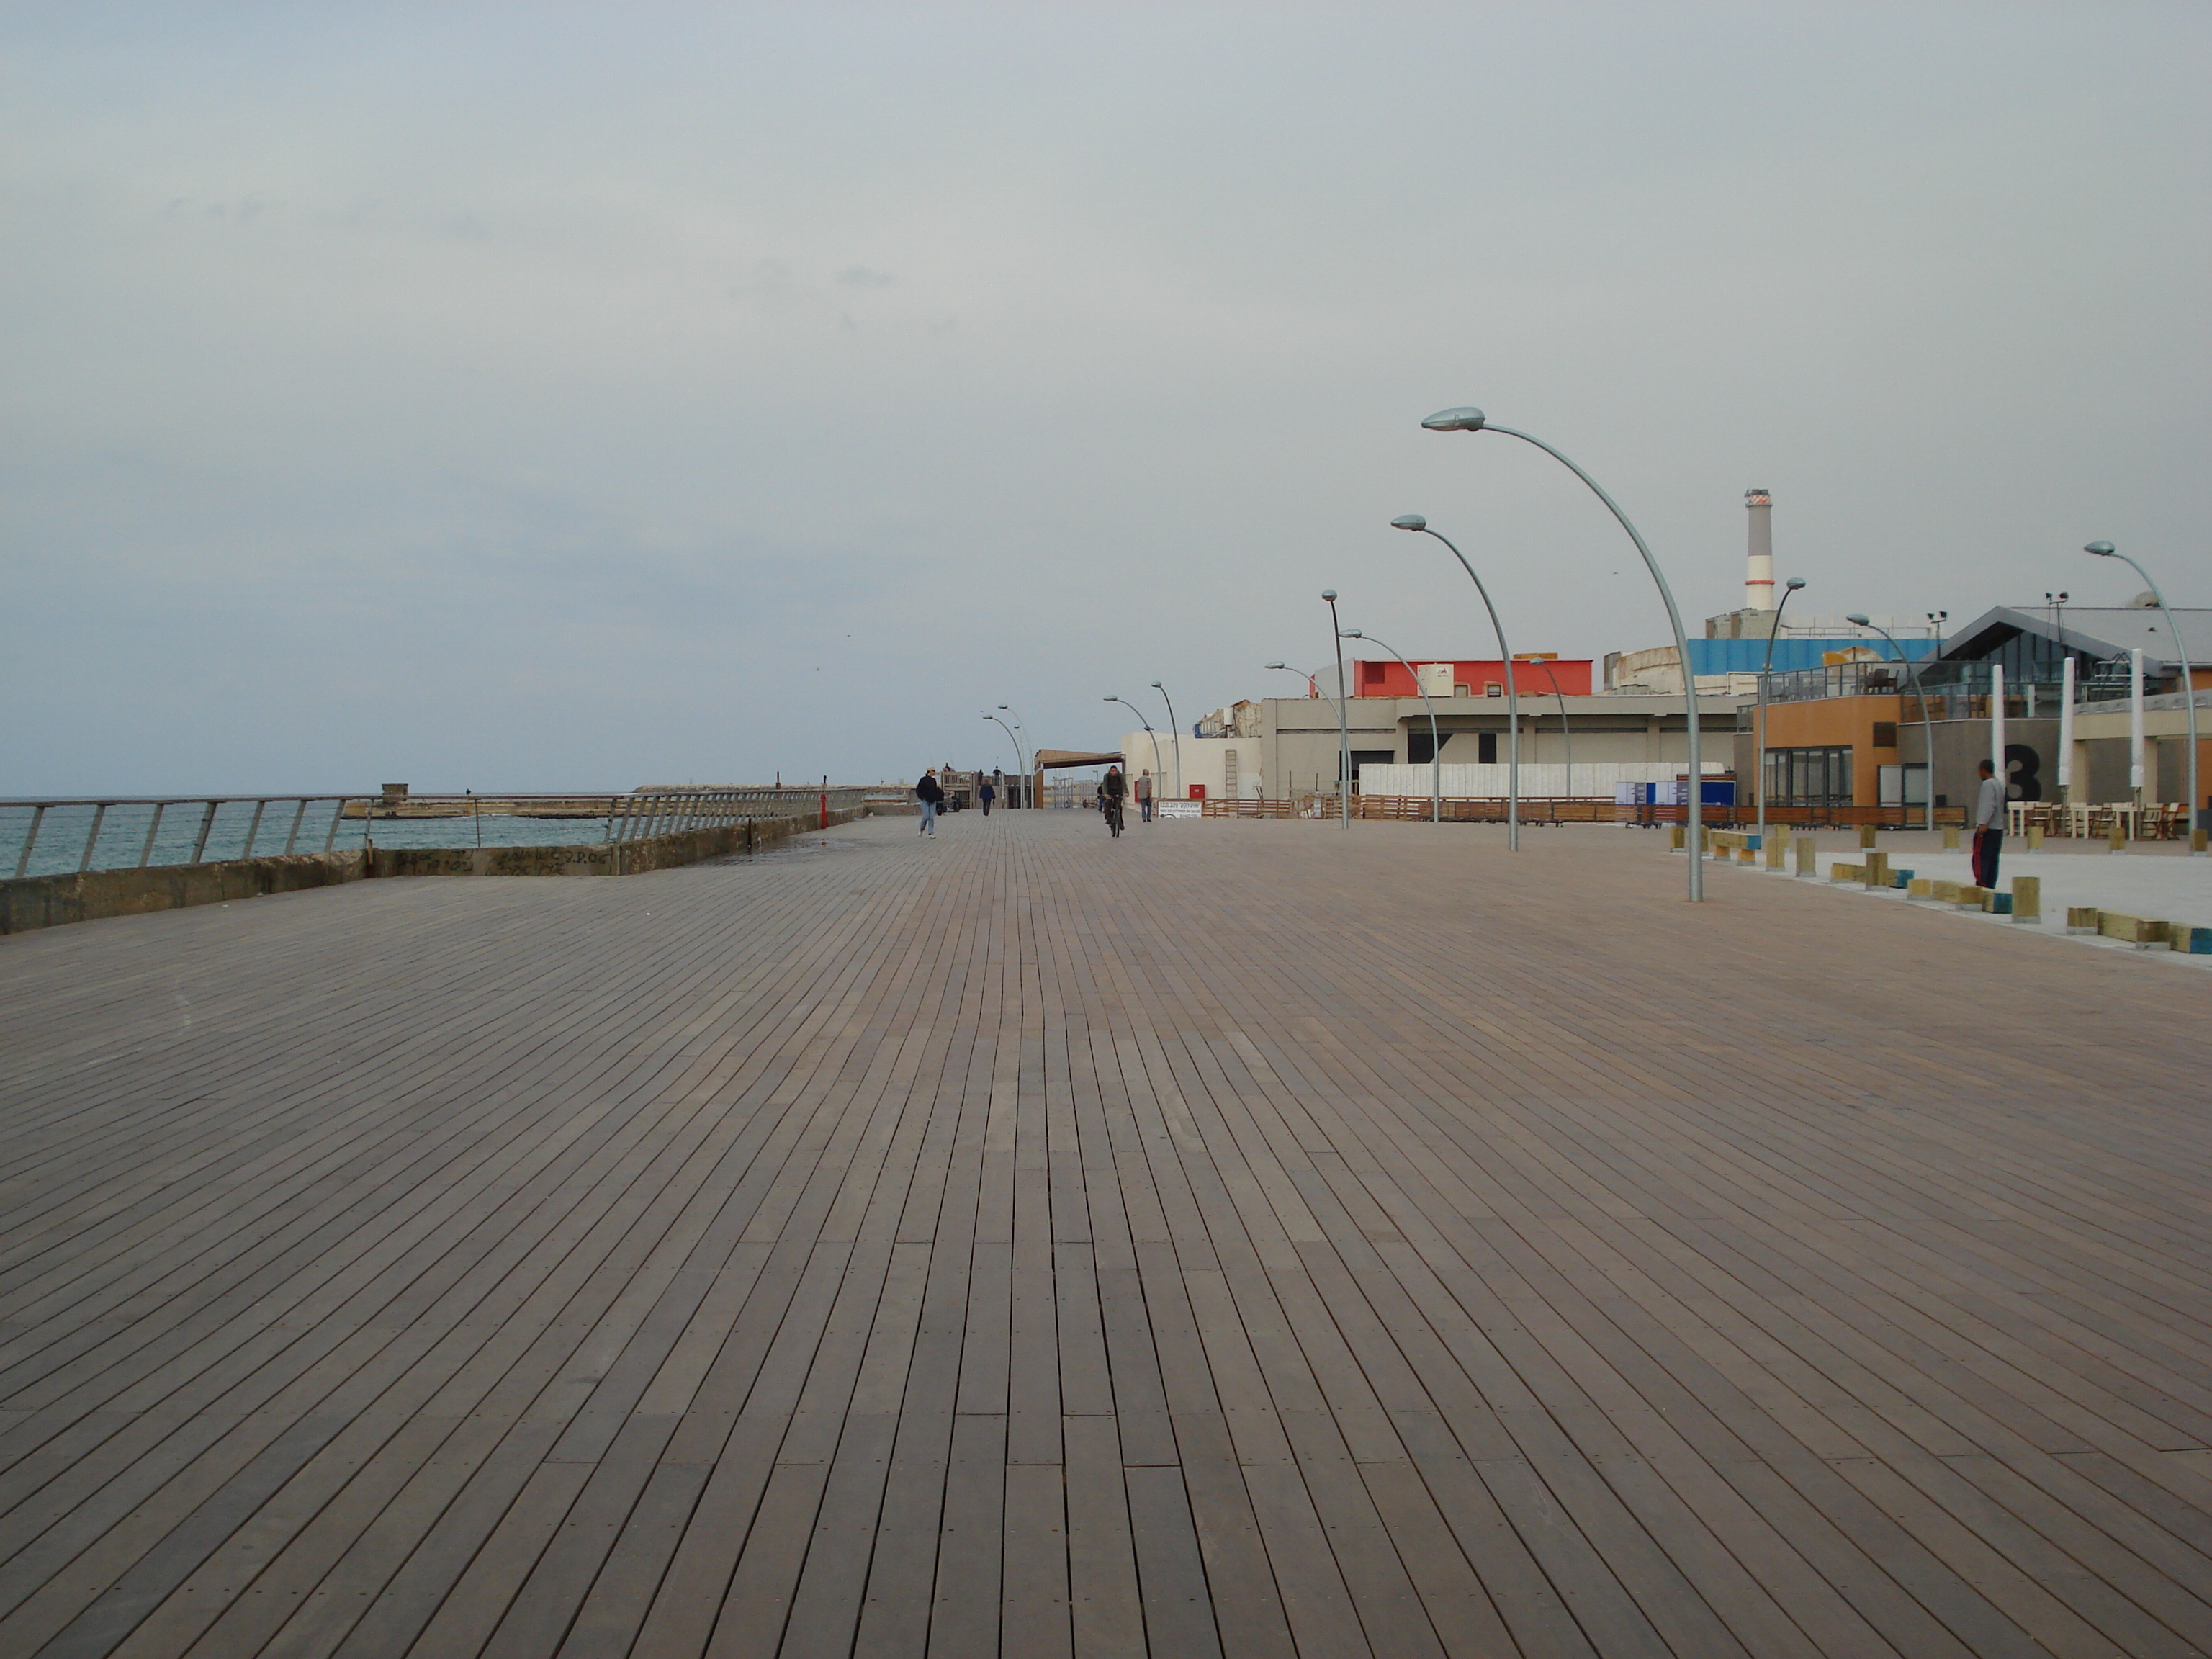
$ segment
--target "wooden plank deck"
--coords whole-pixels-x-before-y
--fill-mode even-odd
[[[1211,821],[1139,827],[1115,843],[1088,812],[859,823],[759,860],[617,880],[395,880],[0,940],[0,1653],[9,1656],[2183,1656],[2212,1651],[2212,982],[2187,969],[1718,871],[1696,909],[1655,837],[1607,828],[1543,831],[1516,858],[1482,827]]]

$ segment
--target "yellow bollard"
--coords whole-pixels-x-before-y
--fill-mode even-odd
[[[1942,831],[1942,847],[1945,851],[1955,851],[1960,849],[1960,828],[1956,825],[1945,825]]]
[[[2015,922],[2040,922],[2039,878],[2015,877],[2011,880],[2012,920]]]
[[[1869,824],[1861,826],[1859,832],[1859,845],[1862,849],[1873,849],[1877,844],[1875,826]]]
[[[1796,855],[1796,875],[1800,878],[1817,876],[1817,865],[1815,857],[1816,843],[1811,837],[1798,837],[1792,843]]]
[[[2031,852],[2039,852],[2042,850],[2045,838],[2045,831],[2040,825],[2031,825],[2027,831],[2027,849]]]

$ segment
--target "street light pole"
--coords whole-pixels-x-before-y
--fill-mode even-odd
[[[1509,787],[1508,849],[1517,850],[1519,844],[1519,767],[1517,707],[1517,686],[1514,672],[1514,661],[1497,612],[1478,574],[1454,543],[1430,527],[1422,515],[1407,514],[1392,520],[1392,527],[1430,535],[1443,543],[1454,555],[1475,586],[1492,623],[1504,665],[1509,712]]]
[[[1175,799],[1183,799],[1184,792],[1180,757],[1181,729],[1175,717],[1171,701],[1160,681],[1151,682],[1152,689],[1160,690],[1168,711],[1170,729],[1175,734],[1175,752],[1177,759],[1175,772]]]
[[[1918,696],[1923,726],[1923,743],[1928,763],[1925,789],[1924,829],[1932,832],[1935,828],[1934,756],[1931,717],[1923,690]],[[1853,613],[1845,619],[1855,625],[1872,628],[1889,642],[1901,662],[1905,658],[1901,647],[1888,630],[1871,623],[1868,616]],[[1910,669],[1908,684],[1918,685],[1921,665],[1916,662]],[[1900,766],[1900,804],[1903,804],[1903,773]]]
[[[1318,682],[1316,675],[1296,669],[1278,659],[1263,665],[1264,668],[1302,674],[1308,680],[1310,690],[1310,699],[1316,699],[1329,702],[1318,692]],[[1294,777],[1288,781],[1291,794],[1295,795]]]
[[[1564,694],[1558,684],[1555,668],[1548,659],[1533,657],[1527,659],[1533,663],[1540,662],[1545,668],[1560,708],[1563,739],[1565,753],[1566,781],[1565,796],[1573,799],[1572,783],[1571,738]]]
[[[1354,639],[1369,639],[1388,651],[1413,674],[1417,689],[1424,702],[1431,728],[1432,750],[1432,823],[1440,823],[1440,761],[1441,744],[1438,724],[1430,696],[1419,682],[1419,673],[1396,649],[1380,639],[1357,629],[1345,630],[1344,637]]]
[[[1758,699],[1755,720],[1754,772],[1757,811],[1757,832],[1759,846],[1764,851],[1766,830],[1766,811],[1765,744],[1765,725],[1773,645],[1790,597],[1807,585],[1803,579],[1791,578],[1785,584],[1784,594],[1775,611],[1768,637],[1758,686]],[[1929,760],[1932,778],[1932,753]]]
[[[2133,557],[2118,552],[2110,542],[2098,541],[2087,544],[2083,550],[2095,556],[2119,559],[2131,567],[2147,585],[2172,638],[2180,665],[2188,738],[2187,773],[2188,809],[2185,818],[2191,857],[2205,853],[2204,833],[2197,829],[2197,815],[2201,808],[2198,769],[2198,734],[2194,694],[2193,672],[2181,631],[2154,580]]]
[[[996,715],[986,714],[981,717],[994,723],[1000,724],[1006,732],[1016,750],[1018,768],[1025,768],[1025,761],[1021,743],[1012,727],[1008,726],[1006,722],[999,719]]]
[[[1161,770],[1161,763],[1157,743],[1157,735],[1148,720],[1135,705],[1116,696],[1109,696],[1103,700],[1109,703],[1119,703],[1139,714],[1140,723],[1151,740],[1155,761],[1155,775]]]
[[[1686,634],[1670,587],[1639,532],[1611,497],[1587,472],[1555,448],[1527,433],[1490,424],[1482,410],[1460,406],[1435,414],[1421,422],[1424,428],[1439,431],[1493,431],[1531,443],[1568,467],[1595,494],[1631,537],[1659,590],[1674,633],[1685,684],[1687,725],[1690,811],[1686,814],[1691,832],[1686,836],[1688,900],[1698,902],[1703,899],[1703,785],[1700,723],[1696,690]]]
[[[1331,611],[1333,642],[1338,677],[1340,745],[1340,787],[1339,791],[1340,826],[1349,829],[1349,797],[1352,783],[1348,731],[1348,704],[1350,691],[1344,677],[1340,629],[1336,609],[1337,590],[1327,589],[1321,595]]]
[[[1033,798],[1034,775],[1027,768],[1024,761],[1024,795],[1028,798],[1022,804],[1032,806],[1036,804]],[[1025,723],[1018,710],[1005,703],[997,706],[1000,710],[1013,714],[1013,732],[1018,734],[1026,732]],[[1018,734],[1016,739],[1018,757],[1023,750]]]

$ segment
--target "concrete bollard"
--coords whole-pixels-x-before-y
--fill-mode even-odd
[[[1942,847],[1945,851],[1955,851],[1960,849],[1960,828],[1955,825],[1945,825],[1942,830]]]
[[[1878,851],[1869,851],[1863,864],[1864,884],[1870,890],[1886,888],[1892,884],[1887,854]]]
[[[1674,825],[1670,828],[1670,849],[1679,851],[1684,848],[1686,842],[1685,825]]]
[[[2126,830],[2124,821],[2116,817],[2108,831],[2108,850],[2112,853],[2124,852],[2126,843]]]
[[[1933,889],[1936,884],[1929,878],[1915,878],[1909,880],[1905,890],[1909,901],[1931,901],[1934,897]]]
[[[1765,867],[1771,871],[1782,871],[1785,869],[1786,839],[1778,836],[1770,836],[1764,847]]]
[[[1817,875],[1816,843],[1810,836],[1796,839],[1793,844],[1796,855],[1795,875],[1799,878],[1811,877]]]
[[[1877,845],[1875,826],[1869,824],[1861,826],[1859,830],[1859,845],[1862,849],[1872,849]]]
[[[2027,832],[2027,846],[2029,852],[2039,852],[2044,848],[2045,831],[2040,825],[2030,825]]]
[[[2099,933],[2101,912],[2096,907],[2069,907],[2066,915],[2066,930],[2069,934],[2093,935]]]
[[[1963,910],[1986,911],[1989,908],[1990,890],[1973,884],[1962,884],[1957,886],[1955,901],[1956,908]]]
[[[2039,878],[2014,877],[2011,882],[2011,915],[2015,922],[2040,922]]]

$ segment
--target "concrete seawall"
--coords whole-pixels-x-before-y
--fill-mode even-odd
[[[0,881],[0,934],[306,890],[371,878],[444,876],[564,877],[636,874],[763,848],[821,826],[817,813],[752,819],[623,842],[487,848],[377,848],[265,857],[195,865],[106,870]],[[862,815],[856,811],[831,809],[830,822],[840,824]]]

